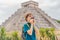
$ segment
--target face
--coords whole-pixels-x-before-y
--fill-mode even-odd
[[[27,19],[28,22],[30,22],[31,18],[33,15],[29,15]]]

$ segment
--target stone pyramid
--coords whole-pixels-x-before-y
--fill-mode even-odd
[[[11,16],[12,17],[7,18],[9,19],[7,20],[3,23],[2,22],[2,26],[4,26],[5,27],[7,31],[15,31],[16,30],[21,31],[24,23],[26,23],[25,18],[24,20],[24,15],[29,12],[33,14],[35,18],[36,22],[35,26],[39,28],[42,27],[46,28],[49,27],[47,28],[53,27],[57,29],[60,29],[60,27],[59,23],[58,23],[49,16],[43,11],[38,7],[38,2],[32,1],[28,1],[26,2],[25,2],[21,4],[21,8],[20,8],[15,12],[16,13]]]

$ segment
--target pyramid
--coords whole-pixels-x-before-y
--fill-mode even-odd
[[[24,18],[24,15],[29,12],[32,13],[35,18],[36,22],[35,26],[39,28],[44,27],[45,28],[49,28],[53,27],[57,29],[60,29],[60,24],[58,23],[54,20],[52,20],[54,19],[49,16],[43,11],[39,8],[38,3],[39,2],[31,1],[26,1],[28,2],[21,3],[21,8],[18,9],[12,16],[8,18],[8,21],[7,19],[4,23],[3,22],[1,26],[5,27],[6,29],[6,31],[17,31],[15,30],[20,31],[21,31],[23,26],[26,22]]]

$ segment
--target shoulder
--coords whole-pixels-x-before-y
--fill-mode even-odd
[[[27,24],[26,22],[23,26],[23,28],[28,28]]]
[[[26,23],[22,26],[27,26],[27,23]]]

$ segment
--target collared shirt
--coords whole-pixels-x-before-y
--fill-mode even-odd
[[[35,31],[33,27],[32,35],[30,35],[27,32],[30,28],[31,27],[31,24],[29,23],[24,24],[24,26],[23,26],[23,32],[24,32],[25,40],[36,40],[36,35],[35,35]],[[29,24],[27,25],[27,24]],[[30,25],[28,26],[28,25]]]

